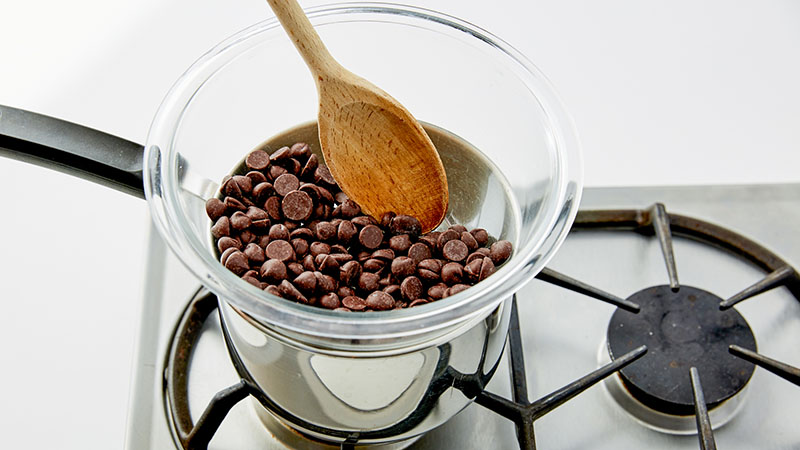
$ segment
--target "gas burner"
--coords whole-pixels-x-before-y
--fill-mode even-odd
[[[507,350],[510,365],[511,399],[487,390],[461,389],[478,404],[514,422],[520,449],[535,449],[534,422],[602,380],[614,399],[637,419],[651,427],[676,433],[698,433],[701,449],[715,449],[713,430],[733,416],[756,364],[800,386],[800,370],[756,353],[755,339],[745,320],[732,306],[741,301],[778,286],[784,286],[800,300],[800,277],[794,269],[771,252],[732,231],[689,217],[667,214],[663,205],[657,204],[646,210],[604,210],[580,212],[572,230],[623,230],[658,236],[664,254],[670,283],[641,290],[625,300],[550,269],[543,270],[536,278],[617,306],[607,330],[607,342],[602,345],[603,360],[598,369],[534,401],[528,401],[527,377],[516,299],[512,304]],[[201,289],[191,300],[173,334],[166,361],[163,389],[167,414],[173,438],[179,449],[205,449],[229,412],[238,403],[247,398],[258,406],[259,389],[245,379],[219,391],[195,421],[190,414],[188,384],[190,362],[201,332],[217,307],[217,298]],[[694,287],[680,286],[672,249],[672,233],[726,249],[768,272],[763,279],[726,300]],[[361,448],[358,435],[352,435],[340,445],[342,449]],[[283,431],[292,439],[299,437],[288,429]],[[458,420],[458,416],[441,427],[446,428]],[[466,375],[453,377],[453,386]]]
[[[676,292],[667,285],[645,288],[627,299],[641,306],[641,311],[636,314],[618,309],[611,318],[607,333],[608,351],[612,359],[629,351],[636,345],[647,345],[648,355],[640,361],[621,370],[619,376],[626,390],[645,406],[664,414],[678,416],[694,416],[694,400],[689,368],[696,367],[704,386],[705,402],[709,410],[713,410],[741,391],[752,376],[754,369],[753,365],[728,353],[729,345],[736,345],[756,351],[754,335],[744,318],[734,309],[720,310],[719,304],[724,300],[706,291],[685,285]],[[639,419],[655,428],[680,433],[685,431],[694,432],[694,417],[689,417],[690,426],[677,429],[666,424],[674,421],[654,421],[651,415],[638,414],[634,408],[626,408]],[[720,426],[731,418],[731,413],[714,421],[715,426]]]

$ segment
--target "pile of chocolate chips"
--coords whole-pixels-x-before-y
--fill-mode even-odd
[[[219,251],[221,263],[244,280],[275,295],[298,302],[342,311],[362,311],[406,308],[444,298],[464,290],[489,276],[511,255],[512,247],[509,241],[497,241],[488,246],[490,239],[486,231],[455,225],[444,231],[421,235],[420,221],[410,216],[385,213],[380,222],[361,212],[360,206],[341,191],[328,170],[303,142],[284,147],[271,155],[261,150],[252,151],[245,159],[246,173],[227,177],[222,181],[220,198],[210,198],[206,204],[206,211],[213,223],[211,231]]]

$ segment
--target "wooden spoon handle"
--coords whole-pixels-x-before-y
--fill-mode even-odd
[[[304,60],[318,81],[321,76],[327,75],[341,67],[330,54],[309,20],[296,0],[267,0],[268,3]]]

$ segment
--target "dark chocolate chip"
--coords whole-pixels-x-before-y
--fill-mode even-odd
[[[254,190],[256,186],[262,183],[267,182],[267,178],[262,172],[253,170],[254,171],[247,172],[245,176],[250,179],[252,185]],[[253,193],[254,197],[256,195],[254,191]]]
[[[364,227],[368,225],[378,225],[378,222],[370,216],[362,215],[350,219],[352,220],[350,221],[358,227]]]
[[[243,230],[249,227],[252,222],[250,218],[244,213],[240,211],[236,211],[231,217],[230,220],[230,224],[233,229],[239,230]]]
[[[232,178],[234,182],[238,185],[240,191],[243,196],[247,195],[251,193],[253,187],[252,182],[248,177],[241,175],[237,175]]]
[[[309,246],[308,242],[304,239],[300,238],[294,238],[290,242],[295,251],[296,256],[302,258],[307,254],[309,250]]]
[[[379,282],[380,278],[377,274],[368,272],[362,272],[359,278],[358,283],[358,287],[363,291],[370,292],[379,289]]]
[[[232,253],[237,251],[239,250],[234,247],[230,247],[225,250],[225,251],[221,253],[220,259],[220,263],[224,266],[227,259]]]
[[[227,236],[222,236],[217,242],[217,246],[218,250],[222,253],[229,248],[235,248],[240,250],[242,247],[241,241],[238,240],[238,239]]]
[[[281,198],[277,196],[271,196],[265,201],[264,208],[267,212],[272,220],[281,220],[283,217],[281,209]]]
[[[267,175],[269,180],[274,180],[281,176],[282,175],[288,173],[287,169],[281,166],[272,164],[268,169]]]
[[[487,245],[489,238],[489,236],[486,230],[481,228],[476,228],[470,231],[470,232],[476,240],[479,246],[483,247]]]
[[[361,209],[359,205],[352,200],[348,199],[339,206],[340,212],[342,218],[351,219],[361,214]]]
[[[238,275],[244,274],[249,268],[248,260],[244,253],[237,251],[230,254],[230,256],[226,259],[225,266],[228,269]]]
[[[394,251],[398,253],[406,253],[412,244],[410,237],[406,234],[399,234],[401,235],[392,236],[389,240],[389,247]]]
[[[459,262],[465,260],[469,252],[467,245],[461,240],[450,240],[443,245],[442,252],[443,256],[447,259],[451,261]]]
[[[352,295],[345,297],[341,299],[342,305],[343,305],[351,310],[356,311],[360,311],[365,309],[367,305],[366,301],[363,298]]]
[[[359,241],[364,248],[371,249],[377,249],[383,241],[383,231],[378,227],[374,225],[368,225],[363,228],[359,234]]]
[[[417,277],[413,276],[407,276],[402,282],[400,286],[401,293],[402,297],[408,301],[412,301],[422,297],[425,291],[422,283]]]
[[[380,248],[371,253],[371,257],[374,258],[383,260],[387,262],[391,261],[395,258],[395,254],[393,250],[384,248]]]
[[[337,236],[337,231],[336,227],[329,222],[325,221],[322,221],[317,224],[316,229],[316,237],[321,241],[327,241],[332,239]]]
[[[336,183],[332,175],[327,167],[321,164],[314,172],[314,179],[316,183],[325,183],[329,185],[335,185]]]
[[[323,295],[319,299],[319,303],[322,307],[333,310],[339,308],[340,304],[339,297],[334,293],[328,293]]]
[[[445,297],[448,287],[445,283],[440,283],[432,286],[428,289],[427,294],[430,297],[437,300]]]
[[[265,261],[265,253],[263,249],[255,243],[248,243],[244,250],[244,253],[247,257],[251,266],[257,266],[261,264]]]
[[[350,261],[345,263],[341,266],[340,273],[340,281],[345,284],[348,285],[354,284],[359,278],[362,272],[361,266],[358,262],[354,261]]]
[[[227,208],[223,202],[215,197],[211,198],[207,201],[205,206],[207,215],[211,220],[215,222],[221,217],[225,214]]]
[[[495,272],[495,266],[491,258],[484,258],[481,265],[480,272],[479,281],[483,280]]]
[[[288,273],[290,278],[294,278],[305,272],[305,268],[300,263],[294,262],[290,262],[286,264]]]
[[[287,280],[284,280],[279,284],[278,289],[283,297],[292,300],[303,303],[307,303],[308,301],[306,297],[291,283]]]
[[[301,142],[293,144],[290,148],[289,155],[293,158],[304,159],[308,158],[311,154],[310,148],[308,144]]]
[[[330,254],[331,249],[330,245],[322,242],[313,242],[310,246],[310,251],[312,256],[316,257],[321,254]]]
[[[386,212],[382,214],[380,222],[381,227],[385,228],[386,230],[390,229],[391,223],[395,216],[397,215],[393,212]]]
[[[506,261],[510,256],[512,252],[512,245],[509,241],[505,240],[501,240],[496,242],[491,245],[490,250],[490,256],[492,261],[495,265],[499,265]]]
[[[294,285],[303,292],[308,294],[312,293],[316,289],[317,279],[313,272],[309,271],[305,271],[296,277],[293,282]]]
[[[218,239],[225,236],[230,236],[230,220],[227,216],[223,216],[219,218],[211,229],[211,232],[214,237]]]
[[[381,311],[386,310],[393,308],[395,303],[394,298],[390,295],[382,291],[375,291],[368,295],[365,301],[366,302],[366,306],[372,309]]]
[[[337,290],[338,284],[335,278],[329,275],[323,273],[319,271],[315,271],[314,274],[317,279],[317,287],[320,292],[332,292]]]
[[[245,160],[246,166],[251,170],[264,170],[269,166],[270,162],[270,158],[269,154],[261,150],[256,150],[250,153],[249,153]]]
[[[273,184],[274,189],[277,194],[281,196],[286,196],[290,192],[296,190],[300,187],[300,183],[297,177],[290,173],[286,173],[276,178]]]
[[[290,232],[284,224],[276,224],[271,226],[269,233],[270,240],[290,240]]]
[[[400,256],[393,260],[391,264],[391,273],[396,277],[400,279],[413,275],[416,271],[416,265],[413,259],[409,257],[404,256]]]
[[[370,258],[363,263],[363,270],[370,272],[377,272],[381,270],[386,266],[386,262],[380,259]]]
[[[309,218],[314,208],[313,202],[310,196],[305,192],[297,190],[292,191],[287,193],[281,203],[281,209],[285,217],[291,220],[301,221]]]
[[[477,250],[479,246],[477,240],[469,232],[465,231],[461,233],[460,240],[465,243],[467,247],[470,252]]]
[[[449,285],[453,285],[461,282],[463,277],[463,268],[460,263],[455,262],[451,262],[446,264],[442,267],[441,274],[441,278],[445,283]]]
[[[266,256],[271,259],[276,259],[283,262],[293,260],[295,256],[294,250],[290,243],[284,240],[273,240],[266,246]]]
[[[393,235],[402,234],[407,234],[414,238],[418,237],[421,233],[422,229],[420,222],[414,217],[407,215],[398,215],[391,221],[390,228]]]
[[[289,158],[291,157],[290,152],[290,148],[287,146],[283,146],[271,154],[270,159],[272,161],[276,161]]]
[[[312,154],[308,159],[300,174],[301,178],[308,180],[313,180],[314,171],[318,168],[319,162],[317,155]]]
[[[430,248],[426,245],[418,242],[412,245],[411,246],[408,251],[408,256],[416,263],[414,264],[419,264],[423,260],[428,259],[432,257],[432,253]]]

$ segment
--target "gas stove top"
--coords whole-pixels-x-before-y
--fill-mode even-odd
[[[467,449],[535,447],[540,449],[697,448],[754,448],[787,449],[800,447],[800,428],[795,426],[796,405],[800,404],[800,387],[725,352],[727,345],[712,351],[697,350],[693,359],[668,353],[675,342],[692,351],[707,335],[724,335],[724,341],[748,349],[795,367],[800,366],[795,340],[800,334],[800,303],[785,286],[769,290],[723,311],[716,305],[764,279],[776,261],[800,267],[800,241],[794,232],[800,225],[800,185],[586,189],[578,223],[545,272],[516,293],[516,314],[520,333],[511,332],[504,359],[489,385],[472,405],[441,427],[423,436],[409,448]],[[173,337],[191,299],[205,298],[197,283],[167,249],[154,229],[149,236],[146,282],[126,448],[135,449],[182,447],[178,435],[182,420],[196,423],[215,394],[240,381],[226,350],[213,302],[205,299],[206,319],[198,322],[192,356],[181,359],[189,369],[176,376]],[[258,414],[259,404],[248,397],[231,408],[207,446],[212,449],[314,448],[280,426],[267,430]],[[708,232],[705,222],[715,224],[751,239],[777,255],[758,255],[760,267],[719,248],[722,242],[711,245],[681,236]],[[692,416],[694,398],[704,396],[713,430],[699,441],[696,429],[709,424]],[[547,412],[518,434],[514,423],[485,405],[510,417],[535,409]],[[640,368],[657,364],[656,357],[664,358],[657,373],[673,372],[677,379],[662,387]],[[670,342],[657,342],[639,318],[662,317],[655,325]],[[732,376],[713,374],[714,357],[733,365]],[[765,282],[794,280],[794,270],[778,268]],[[598,219],[640,232],[592,229]],[[186,395],[170,392],[177,379],[186,387]],[[692,309],[659,309],[665,304],[690,304]],[[694,320],[699,309],[708,310],[708,320]],[[187,408],[190,418],[174,420],[179,410]],[[753,250],[745,239],[732,246]],[[572,397],[569,387],[586,389]],[[665,226],[673,218],[673,238]],[[597,215],[589,210],[615,210]],[[639,327],[645,334],[626,333]]]

